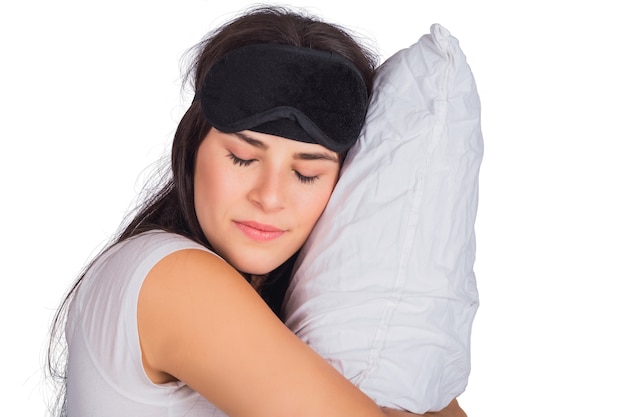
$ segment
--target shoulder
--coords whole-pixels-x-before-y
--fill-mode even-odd
[[[228,329],[229,317],[242,305],[256,305],[256,309],[267,309],[264,303],[242,275],[224,260],[213,253],[196,247],[188,247],[183,249],[171,252],[156,263],[147,274],[140,289],[137,305],[137,320],[144,370],[153,383],[161,383],[179,379],[181,375],[172,376],[171,368],[177,368],[181,365],[167,365],[179,360],[194,363],[208,360],[206,356],[219,356],[210,346],[216,342],[222,343],[226,338],[217,335]],[[203,344],[205,336],[210,336],[211,343]],[[195,351],[198,358],[205,358],[192,361]]]
[[[137,235],[115,244],[99,255],[89,267],[82,281],[73,303],[76,310],[81,313],[81,322],[86,320],[86,315],[93,316],[94,321],[104,317],[109,317],[112,321],[124,311],[131,315],[135,314],[138,296],[141,288],[155,266],[170,255],[180,252],[192,251],[201,252],[210,257],[218,259],[216,255],[205,247],[183,236],[162,231],[151,231]]]
[[[199,297],[198,303],[206,303],[216,296],[219,298],[225,295],[237,295],[241,292],[245,293],[254,292],[243,276],[224,260],[214,253],[199,245],[186,245],[175,250],[170,250],[155,263],[146,276],[140,294],[140,300],[149,304],[153,301],[158,301],[153,307],[163,311],[161,301],[166,298],[170,307],[169,312],[174,312],[175,308],[179,306],[184,309]]]
[[[105,268],[110,270],[108,275],[112,275],[112,270],[123,269],[140,277],[142,281],[157,264],[170,255],[181,251],[192,250],[201,251],[215,257],[214,253],[204,246],[186,237],[173,233],[158,230],[154,230],[134,236],[116,244],[107,251],[94,265],[94,269]]]
[[[138,298],[143,301],[154,299],[158,302],[154,307],[161,308],[160,303],[165,296],[169,305],[185,298],[194,294],[207,292],[224,277],[241,277],[238,273],[225,261],[213,252],[200,244],[180,235],[160,231],[156,231],[139,235],[125,243],[126,247],[123,250],[125,259],[130,257],[129,261],[137,262],[135,275],[141,276]]]

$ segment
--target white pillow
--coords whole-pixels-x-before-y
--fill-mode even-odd
[[[473,76],[456,39],[440,25],[433,24],[430,32],[409,48],[399,51],[381,66],[375,80],[374,90],[364,129],[358,142],[348,155],[340,180],[324,213],[301,252],[283,307],[283,319],[294,332],[380,405],[404,409],[418,413],[441,409],[465,390],[470,370],[470,336],[472,323],[478,306],[478,295],[473,268],[475,257],[474,227],[478,196],[478,177],[483,151],[480,123],[480,103]]]

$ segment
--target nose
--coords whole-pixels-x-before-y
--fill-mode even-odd
[[[271,169],[268,167],[260,173],[249,193],[249,198],[255,205],[268,212],[280,210],[284,208],[287,191],[285,179],[283,175],[275,169]]]

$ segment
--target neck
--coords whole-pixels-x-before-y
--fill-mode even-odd
[[[254,289],[258,292],[265,281],[267,277],[267,274],[263,275],[250,275],[250,283]]]

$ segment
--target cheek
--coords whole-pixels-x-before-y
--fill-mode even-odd
[[[237,183],[233,178],[215,169],[198,172],[196,178],[194,203],[199,217],[207,213],[213,213],[217,216],[217,211],[221,210],[230,205],[230,202],[236,197]]]
[[[223,200],[227,197],[224,192],[229,189],[228,185],[224,183],[227,179],[220,170],[215,161],[198,161],[194,177],[194,204],[198,218],[201,221],[211,212],[217,208]]]
[[[307,196],[298,199],[299,210],[302,214],[304,221],[309,229],[312,229],[324,210],[330,198],[334,185],[325,187],[321,190],[318,190],[314,193],[303,193]]]

